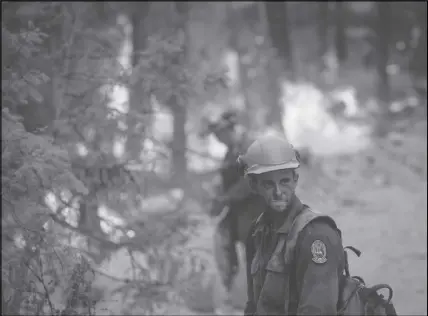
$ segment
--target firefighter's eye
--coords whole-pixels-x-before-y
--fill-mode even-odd
[[[274,185],[273,181],[264,181],[263,180],[262,185],[265,189],[270,189],[274,187]]]
[[[286,179],[282,179],[280,182],[281,185],[288,185],[289,184],[291,180],[287,178]]]

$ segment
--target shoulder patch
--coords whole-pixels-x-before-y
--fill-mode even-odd
[[[326,247],[325,243],[320,240],[316,240],[311,244],[312,261],[318,264],[321,264],[327,262],[327,254]]]

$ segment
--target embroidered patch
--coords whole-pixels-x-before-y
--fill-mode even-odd
[[[321,264],[326,262],[327,260],[327,253],[325,243],[320,240],[316,240],[311,244],[312,261],[318,264]]]

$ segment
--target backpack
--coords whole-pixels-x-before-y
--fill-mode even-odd
[[[391,301],[393,294],[392,288],[387,284],[378,284],[370,287],[366,286],[364,280],[359,276],[350,276],[347,250],[352,250],[359,258],[362,252],[352,246],[344,247],[345,259],[345,264],[344,273],[340,281],[340,296],[338,302],[338,315],[348,316],[349,315],[371,315],[392,316],[397,315],[396,311]],[[386,298],[378,292],[384,289],[388,290],[388,297]]]
[[[358,257],[362,254],[359,250],[351,246],[344,247],[344,254],[345,262],[343,274],[340,280],[339,296],[337,306],[337,315],[346,316],[355,315],[392,316],[398,315],[391,301],[393,294],[392,288],[387,284],[379,284],[368,287],[360,276],[350,276],[347,251],[351,249]],[[331,217],[316,213],[305,205],[304,209],[297,215],[287,236],[283,236],[278,240],[278,244],[275,251],[282,251],[284,254],[285,262],[291,263],[299,234],[309,223],[318,218],[327,219],[338,232],[341,239],[342,235],[341,232],[337,227],[334,221]],[[389,293],[387,298],[378,292],[383,289],[387,289]],[[255,253],[247,253],[247,261],[252,259]],[[287,299],[289,303],[295,299],[291,293]],[[289,279],[290,289],[294,288]],[[253,225],[251,231],[253,231],[255,225]]]

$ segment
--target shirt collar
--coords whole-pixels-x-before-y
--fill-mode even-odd
[[[278,228],[277,233],[284,233],[284,234],[288,233],[297,216],[303,208],[303,205],[296,195],[293,196],[291,203],[289,207],[288,214],[288,215],[283,225],[282,225]]]

